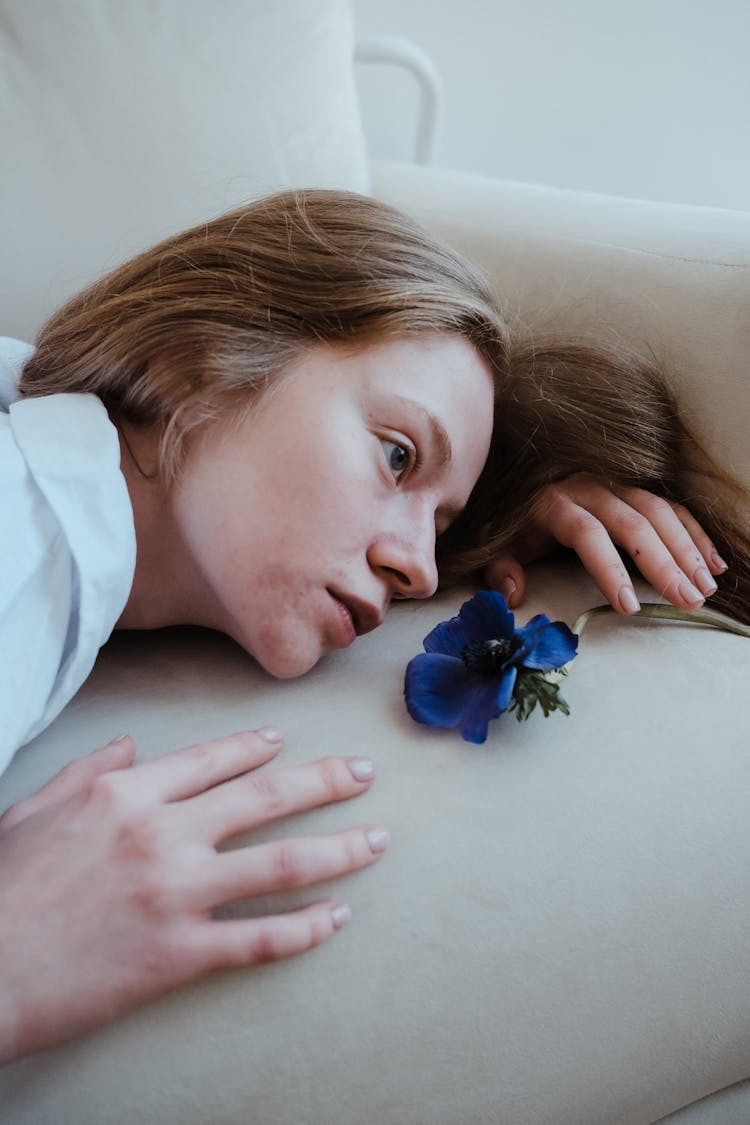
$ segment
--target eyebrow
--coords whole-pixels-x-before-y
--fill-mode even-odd
[[[430,411],[426,411],[426,415],[432,438],[441,466],[446,466],[450,464],[452,460],[452,448],[449,436],[446,430],[442,424]]]
[[[418,411],[426,421],[432,444],[439,467],[444,468],[451,464],[453,457],[452,445],[447,431],[438,418],[425,405],[405,396],[395,396],[409,407]],[[445,520],[449,527],[462,513],[464,508],[451,505],[443,505],[438,510],[438,514]]]
[[[452,445],[447,431],[438,418],[426,407],[417,401],[405,396],[396,396],[404,403],[413,409],[417,410],[426,420],[432,443],[440,466],[445,467],[451,463],[453,455]]]

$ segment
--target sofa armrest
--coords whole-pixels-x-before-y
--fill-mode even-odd
[[[670,204],[570,191],[386,162],[372,163],[372,194],[403,209],[482,266],[496,287],[511,320],[518,318],[533,331],[623,341],[651,349],[663,361],[691,429],[717,461],[750,487],[750,401],[748,367],[750,347],[750,213]]]

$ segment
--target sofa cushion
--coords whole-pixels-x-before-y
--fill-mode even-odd
[[[331,186],[367,191],[368,175],[353,78],[353,27],[346,0],[215,0],[210,5],[200,0],[81,0],[69,5],[52,0],[3,0],[0,16],[0,103],[5,157],[0,185],[0,237],[3,244],[1,333],[29,339],[55,306],[104,270],[165,235],[241,203],[251,196],[290,186]]]
[[[277,722],[287,734],[279,764],[294,765],[328,754],[371,753],[379,774],[371,791],[356,800],[277,822],[251,839],[324,833],[357,824],[384,824],[392,833],[391,849],[376,867],[308,891],[239,904],[223,912],[228,918],[332,897],[352,905],[353,922],[324,945],[300,958],[203,980],[65,1047],[28,1059],[0,1072],[0,1106],[9,1125],[408,1125],[642,1125],[747,1076],[750,861],[748,748],[750,640],[694,627],[608,618],[589,625],[563,690],[572,714],[497,719],[483,748],[411,722],[402,699],[404,669],[433,625],[457,611],[462,594],[453,591],[425,603],[399,602],[382,627],[296,681],[272,681],[239,648],[217,634],[178,630],[114,635],[83,690],[51,728],[19,753],[0,782],[0,809],[39,786],[66,761],[127,729],[136,739],[140,761],[233,730]],[[573,623],[578,613],[602,599],[578,565],[556,562],[537,567],[519,624],[540,611]]]

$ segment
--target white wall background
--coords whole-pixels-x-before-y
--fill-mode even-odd
[[[357,34],[389,33],[407,36],[427,51],[442,75],[444,92],[436,164],[443,167],[567,188],[750,210],[750,0],[432,0],[353,0]],[[357,67],[366,130],[373,155],[409,160],[417,106],[416,83],[394,67]]]

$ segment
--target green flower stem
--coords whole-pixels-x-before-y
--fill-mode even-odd
[[[682,610],[674,606],[660,603],[642,603],[641,608],[636,614],[628,615],[633,617],[656,618],[705,625],[745,637],[750,637],[750,626],[738,622],[721,613],[704,608],[697,610]],[[609,605],[602,605],[591,608],[578,618],[573,627],[573,632],[580,635],[588,622],[594,617],[617,612]]]

